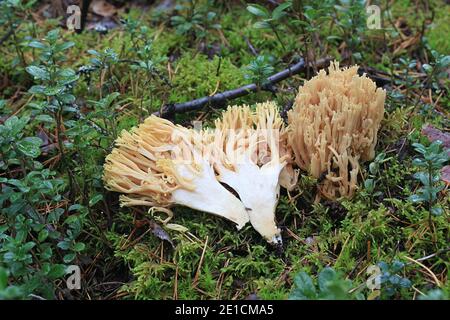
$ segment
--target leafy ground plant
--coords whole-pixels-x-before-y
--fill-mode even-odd
[[[428,218],[430,227],[432,229],[432,216],[439,216],[443,214],[443,209],[436,202],[438,197],[438,193],[443,190],[445,186],[440,177],[440,171],[449,158],[447,150],[442,150],[441,146],[442,142],[438,140],[432,143],[427,147],[419,143],[412,144],[416,151],[421,154],[421,157],[413,160],[413,165],[423,169],[425,171],[420,171],[414,174],[415,179],[421,182],[422,186],[418,189],[416,193],[410,196],[408,199],[414,203],[424,203],[427,207],[429,214]]]
[[[327,267],[322,270],[318,275],[317,280],[317,285],[315,285],[313,279],[305,272],[301,272],[294,277],[294,287],[289,297],[292,300],[339,300],[364,299],[363,295],[356,293],[351,293],[352,285],[351,281],[342,277],[343,276],[331,268]]]
[[[400,290],[410,288],[411,286],[411,281],[408,279],[403,277],[399,274],[405,266],[405,264],[397,260],[395,260],[392,264],[388,264],[384,261],[377,263],[381,270],[380,280],[380,284],[382,293],[381,298],[387,299],[391,298],[396,294],[398,294]]]

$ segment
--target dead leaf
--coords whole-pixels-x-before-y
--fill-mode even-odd
[[[445,182],[448,185],[450,185],[450,165],[446,165],[448,166],[444,166],[441,171],[441,180]]]
[[[439,140],[443,143],[443,147],[446,149],[450,149],[450,134],[443,132],[440,130],[428,124],[422,128],[422,134],[428,137],[428,139],[432,142]],[[450,150],[448,150],[449,156],[450,154]]]
[[[96,14],[100,16],[106,17],[110,17],[116,14],[117,12],[117,8],[113,5],[104,0],[94,0],[91,5],[91,11]]]
[[[53,140],[48,134],[45,130],[42,129],[42,126],[37,133],[37,137],[39,137],[43,142],[41,146],[41,150],[43,154],[47,154],[51,151],[57,148],[57,144]]]
[[[259,296],[255,293],[251,293],[244,299],[247,300],[260,300]]]
[[[86,29],[89,30],[93,30],[102,33],[106,33],[107,31],[118,27],[119,25],[115,20],[109,17],[103,17],[98,21],[94,22],[90,22],[86,25]]]
[[[174,247],[174,245],[172,240],[168,234],[160,225],[153,221],[149,221],[149,227],[150,227],[153,234],[154,235],[160,239],[169,242],[171,245],[173,249]]]
[[[394,51],[393,54],[396,55],[402,51],[415,45],[420,42],[420,34],[417,34],[417,35],[409,37],[402,42],[401,43]]]

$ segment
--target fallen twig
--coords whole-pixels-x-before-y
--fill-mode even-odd
[[[385,73],[381,73],[381,72],[375,69],[367,67],[360,67],[358,70],[358,74],[361,75],[366,74],[366,76],[373,80],[377,85],[378,86],[382,87],[387,84],[389,84],[393,81],[390,78],[381,76],[377,74],[381,74],[386,75]]]
[[[269,77],[265,85],[261,87],[254,83],[235,89],[196,99],[191,101],[180,103],[164,105],[159,111],[154,113],[155,115],[163,117],[171,117],[175,114],[198,110],[206,106],[213,106],[217,108],[223,107],[230,100],[256,92],[260,89],[273,92],[275,84],[284,80],[306,69],[308,66],[303,59],[301,61]],[[331,58],[324,58],[317,61],[315,65],[322,67],[328,64]]]
[[[4,43],[3,42],[7,41],[12,34],[13,34],[15,30],[14,28],[10,28],[6,34],[0,38],[0,45]]]
[[[427,271],[430,276],[431,276],[438,287],[441,287],[441,283],[440,282],[434,273],[430,269],[420,262],[414,259],[407,256],[405,256],[406,259],[412,262],[417,264]]]
[[[245,36],[244,35],[244,39],[247,45],[251,52],[254,56],[258,56],[259,53],[258,52],[254,46],[252,44],[249,39]]]

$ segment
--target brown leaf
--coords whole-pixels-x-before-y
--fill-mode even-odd
[[[445,182],[448,185],[450,185],[450,165],[446,165],[448,166],[444,166],[441,170],[441,180]]]
[[[259,296],[255,293],[251,293],[244,299],[247,300],[260,300]]]
[[[153,234],[154,235],[160,239],[169,242],[171,245],[173,249],[174,247],[174,245],[172,240],[168,234],[160,225],[153,221],[149,221],[149,227],[150,227]]]
[[[393,54],[396,55],[401,52],[401,51],[409,48],[415,45],[419,42],[420,42],[420,34],[415,34],[417,35],[406,38],[394,51]]]
[[[428,137],[428,139],[432,142],[439,140],[443,143],[443,147],[446,149],[450,149],[450,134],[443,132],[440,130],[428,124],[422,128],[422,134]],[[450,156],[450,150],[448,150],[449,154]]]
[[[104,0],[94,0],[91,5],[91,8],[92,12],[98,15],[105,17],[110,17],[116,14],[117,12],[117,8],[113,5]]]
[[[103,17],[98,21],[94,22],[90,22],[86,25],[86,29],[89,30],[93,30],[101,33],[105,33],[109,30],[113,29],[119,26],[119,25],[114,19],[114,18],[107,17]]]
[[[47,133],[47,132],[40,127],[38,133],[37,131],[37,135],[43,142],[41,146],[41,150],[43,154],[46,154],[53,150],[57,148],[57,143],[53,141],[53,140]]]

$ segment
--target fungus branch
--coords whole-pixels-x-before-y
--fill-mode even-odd
[[[378,128],[383,117],[386,92],[376,86],[374,82],[365,76],[357,76],[358,66],[340,70],[337,62],[330,66],[328,75],[322,69],[317,76],[308,81],[300,88],[292,109],[288,112],[289,134],[288,141],[295,155],[295,161],[300,168],[307,171],[317,179],[325,172],[326,178],[320,189],[321,193],[327,198],[334,199],[340,196],[351,197],[357,186],[357,177],[359,170],[359,162],[374,159]]]
[[[106,159],[104,170],[104,181],[108,189],[126,194],[121,196],[121,205],[126,206],[140,205],[166,207],[176,204],[183,205],[198,210],[214,214],[228,219],[236,223],[239,229],[248,222],[249,218],[241,202],[218,182],[213,169],[207,158],[202,157],[201,142],[202,136],[196,132],[173,124],[169,121],[152,115],[142,124],[131,132],[123,131],[121,137],[116,140],[116,147]]]
[[[217,179],[233,188],[238,194],[247,211],[253,227],[268,241],[275,244],[281,243],[280,231],[277,227],[275,221],[275,211],[279,196],[280,182],[287,182],[291,186],[295,184],[296,176],[289,163],[290,155],[286,144],[285,127],[275,104],[271,102],[256,105],[256,110],[252,111],[248,106],[237,106],[229,107],[221,119],[216,120],[215,142],[221,145],[214,149],[220,152],[214,159],[214,166],[219,175]],[[285,170],[284,179],[281,181],[279,174]]]

